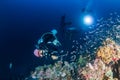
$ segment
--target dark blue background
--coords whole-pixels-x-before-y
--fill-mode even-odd
[[[76,27],[78,30],[80,26],[81,27],[79,23],[80,18],[79,20],[81,14],[82,14],[81,10],[84,8],[88,7],[88,9],[92,10],[92,12],[95,16],[96,19],[102,17],[107,17],[108,14],[112,12],[116,12],[120,13],[120,1],[118,0],[0,0],[0,79],[2,79],[6,77],[6,79],[10,76],[9,65],[10,61],[11,62],[13,63],[12,74],[15,75],[25,75],[29,73],[32,68],[33,70],[35,66],[41,65],[42,60],[41,60],[37,58],[33,55],[34,46],[37,41],[37,40],[43,33],[55,28],[58,29],[60,28],[60,19],[62,15],[66,14],[67,18],[66,20],[68,21],[72,21],[73,22],[72,26]],[[61,34],[60,32],[57,34]]]

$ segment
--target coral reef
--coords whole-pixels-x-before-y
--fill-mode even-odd
[[[32,72],[31,73],[30,77],[26,78],[26,80],[33,80],[31,79],[40,80],[119,80],[120,78],[119,74],[120,68],[120,60],[119,62],[120,56],[120,46],[115,43],[114,41],[109,38],[107,38],[104,42],[103,40],[103,45],[99,47],[96,53],[96,57],[95,59],[91,61],[87,60],[87,57],[83,57],[81,54],[79,58],[77,61],[77,62],[68,63],[67,61],[59,61],[57,62],[53,65],[48,65],[40,66],[36,67],[34,71]]]

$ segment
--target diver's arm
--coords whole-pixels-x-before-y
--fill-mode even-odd
[[[54,44],[56,46],[61,46],[61,44],[58,40],[56,36],[57,35],[54,35],[52,34],[51,40],[48,41],[47,44]]]
[[[61,44],[56,38],[52,43],[57,46],[61,46]]]
[[[50,32],[46,32],[48,33],[44,33],[38,41],[38,44],[40,44],[44,42],[45,38],[45,36],[51,34]]]

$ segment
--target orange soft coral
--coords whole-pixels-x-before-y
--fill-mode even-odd
[[[107,64],[108,64],[112,61],[116,61],[119,60],[120,56],[120,45],[119,47],[116,43],[115,45],[115,42],[108,38],[103,42],[103,46],[98,49],[97,53],[97,57],[101,57],[102,61]]]

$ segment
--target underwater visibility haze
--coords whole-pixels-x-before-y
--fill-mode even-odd
[[[118,68],[120,67],[119,63],[120,55],[119,49],[120,41],[120,1],[118,0],[0,0],[0,80],[97,80],[104,80],[102,79],[108,80],[109,77],[112,80],[120,80],[119,72]],[[102,69],[98,67],[102,63]],[[119,65],[116,69],[115,65]],[[98,73],[95,73],[95,68]],[[88,74],[93,73],[93,76]],[[98,76],[102,75],[101,79]],[[113,67],[118,71],[117,73]]]

